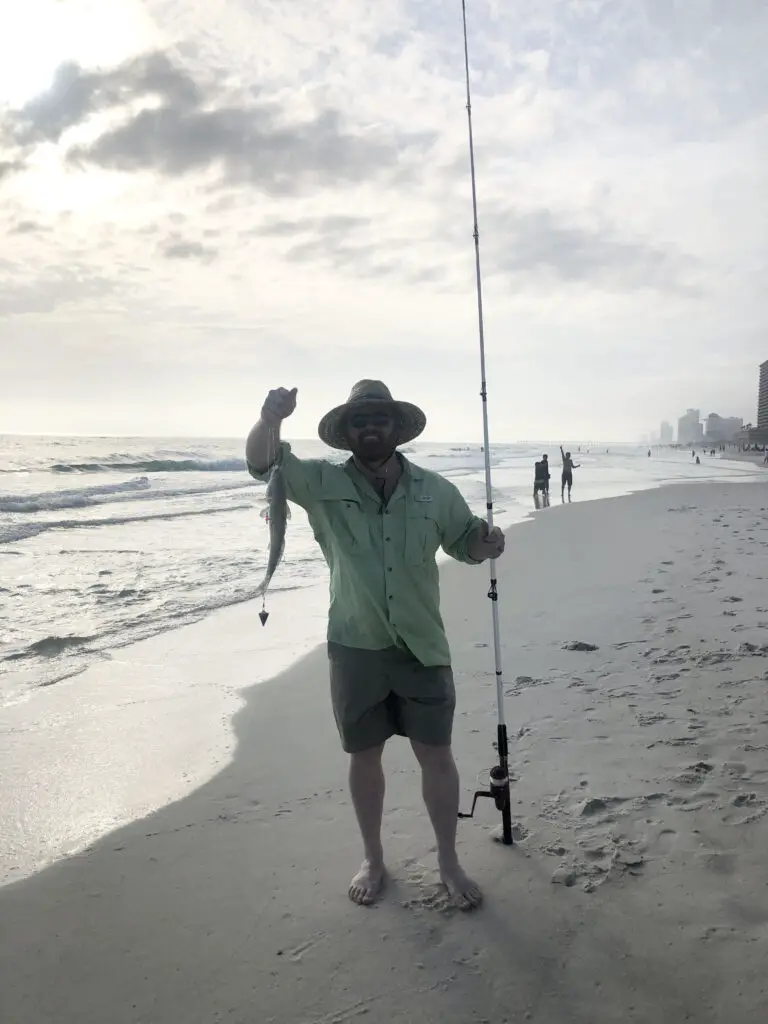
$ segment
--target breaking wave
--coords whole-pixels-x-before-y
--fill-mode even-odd
[[[25,495],[5,495],[0,498],[0,512],[13,513],[24,513],[72,508],[80,508],[102,503],[115,497],[119,498],[127,493],[146,490],[151,486],[147,477],[140,477],[123,483],[110,484],[78,489],[73,489]]]
[[[131,516],[119,516],[89,519],[69,520],[62,520],[32,523],[25,523],[4,526],[0,523],[0,544],[14,543],[31,538],[52,530],[81,529],[91,529],[99,527],[123,525],[154,521],[170,520],[194,517],[217,515],[237,511],[249,510],[253,507],[252,503],[227,506],[164,512]]]
[[[50,466],[50,471],[59,474],[71,473],[126,472],[150,473],[193,472],[242,472],[246,470],[245,459],[224,459],[216,460],[194,459],[168,459],[128,460],[117,455],[98,462],[57,463]]]

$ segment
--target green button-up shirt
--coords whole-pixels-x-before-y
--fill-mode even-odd
[[[292,454],[290,445],[282,442],[280,451],[288,499],[305,509],[314,534],[330,569],[330,599],[328,640],[345,646],[373,650],[394,646],[406,647],[424,666],[450,665],[450,652],[440,611],[439,578],[436,560],[438,547],[458,561],[473,563],[468,543],[483,522],[472,514],[460,491],[446,479],[402,459],[403,473],[389,501],[385,504],[351,459],[341,466],[322,460],[301,460]],[[269,476],[248,466],[250,474],[262,482]]]

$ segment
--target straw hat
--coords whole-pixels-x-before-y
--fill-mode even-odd
[[[326,414],[319,423],[318,430],[319,437],[330,447],[342,450],[349,450],[349,444],[345,431],[345,418],[357,409],[369,410],[377,405],[381,405],[384,410],[393,412],[396,418],[398,427],[396,447],[413,440],[422,433],[426,425],[426,417],[423,411],[413,404],[394,400],[389,390],[381,381],[371,380],[362,380],[355,384],[346,403],[336,407]]]

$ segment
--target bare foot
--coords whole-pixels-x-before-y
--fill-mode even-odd
[[[480,906],[483,900],[482,892],[479,887],[463,870],[461,866],[457,864],[449,869],[441,867],[440,871],[441,877],[455,906],[464,911],[474,909]]]
[[[375,867],[367,860],[362,863],[361,868],[351,881],[348,891],[349,898],[354,902],[360,905],[369,906],[373,904],[381,893],[385,885],[386,873],[383,865]]]

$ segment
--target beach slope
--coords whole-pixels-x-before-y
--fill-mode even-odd
[[[420,802],[418,776],[405,742],[394,741],[387,753],[388,783],[384,838],[394,881],[373,910],[352,906],[344,893],[361,855],[329,705],[324,653],[316,650],[275,680],[247,689],[234,721],[237,743],[231,762],[192,794],[99,840],[91,848],[0,890],[0,1019],[9,1024],[269,1024],[463,1024],[532,1021],[536,1024],[678,1023],[757,1024],[767,1018],[768,842],[768,485],[678,486],[607,501],[551,508],[510,532],[499,576],[517,844],[511,849],[491,841],[498,814],[488,800],[478,804],[477,819],[460,823],[460,849],[466,868],[486,890],[486,906],[471,915],[452,910],[437,880],[432,833]],[[496,716],[487,570],[450,565],[443,570],[444,612],[453,647],[458,694],[455,743],[467,806],[479,772],[492,764]],[[229,627],[238,641],[221,668],[228,687],[246,686],[259,639],[256,615],[250,652],[241,632],[242,608],[218,614],[219,643]],[[206,631],[195,625],[184,631],[187,656]]]

